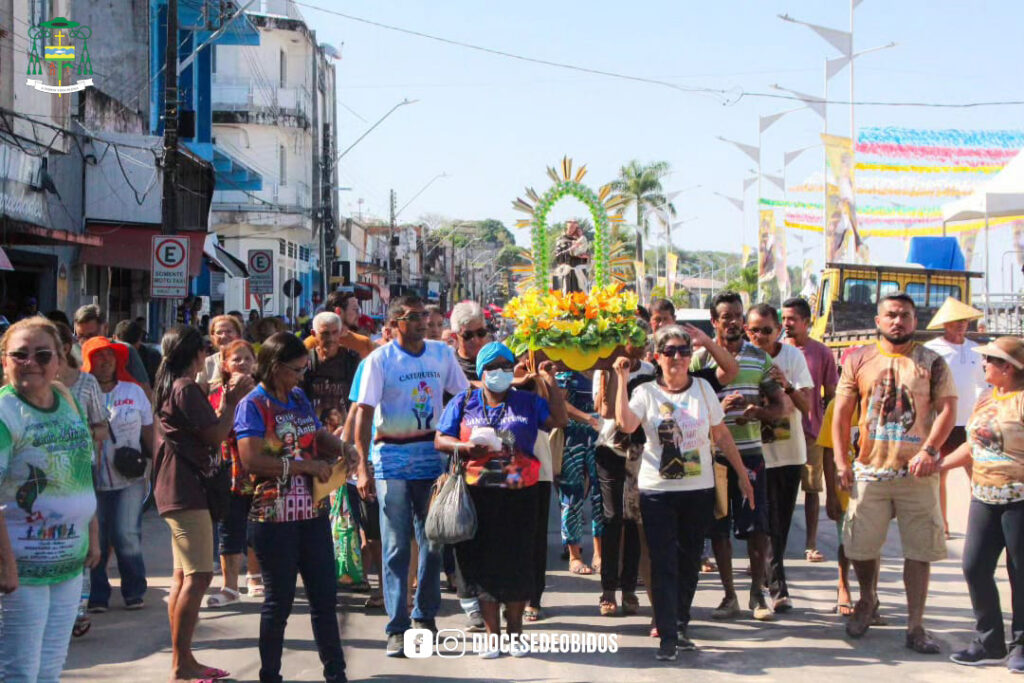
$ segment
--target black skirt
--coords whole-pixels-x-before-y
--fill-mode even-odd
[[[474,538],[455,545],[455,551],[461,577],[463,593],[476,596],[486,601],[503,603],[529,600],[532,596],[534,568],[533,547],[536,524],[538,487],[534,486],[518,489],[506,489],[495,487],[468,486],[469,492],[475,506],[478,520],[478,529]]]

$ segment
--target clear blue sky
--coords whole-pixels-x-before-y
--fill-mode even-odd
[[[549,185],[543,169],[567,154],[590,168],[586,180],[595,187],[615,177],[619,166],[631,159],[669,161],[674,173],[664,182],[668,191],[702,185],[675,201],[681,218],[697,217],[674,233],[679,248],[739,250],[741,214],[711,191],[738,196],[751,162],[734,148],[715,139],[718,135],[757,144],[757,117],[793,107],[794,103],[748,97],[729,107],[706,96],[515,61],[357,23],[303,6],[299,7],[321,41],[343,46],[338,69],[340,148],[344,148],[393,105],[407,97],[421,101],[400,109],[342,160],[341,183],[354,189],[342,194],[342,207],[355,214],[358,198],[364,198],[364,213],[386,216],[388,188],[396,188],[400,207],[434,176],[445,171],[452,177],[437,181],[401,215],[408,220],[429,212],[463,219],[498,218],[511,227],[517,216],[510,203],[529,184],[541,191]],[[515,3],[403,0],[359,0],[343,3],[309,0],[313,3],[384,23],[539,58],[715,89],[766,91],[773,82],[813,95],[823,94],[823,60],[838,53],[808,28],[778,20],[777,13],[845,30],[850,26],[847,0],[652,1],[631,3],[521,0]],[[894,41],[898,47],[857,60],[857,100],[915,100],[937,102],[1022,99],[1019,46],[1024,4],[1016,1],[864,0],[855,13],[855,51]],[[857,127],[894,125],[927,128],[1024,128],[1024,107],[941,109],[858,106]],[[784,152],[817,143],[822,121],[808,110],[786,116],[764,134],[765,171],[780,172]],[[794,185],[822,167],[822,152],[814,149],[789,166],[787,180]],[[849,134],[848,106],[829,106],[830,133]],[[901,259],[899,244],[874,239],[872,252],[891,261]],[[848,69],[831,81],[831,96],[848,98]],[[566,200],[551,216],[555,221],[583,211]],[[747,193],[749,223],[753,225],[754,192]],[[791,242],[791,264],[799,259]]]

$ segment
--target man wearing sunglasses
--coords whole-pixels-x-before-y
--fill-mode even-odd
[[[466,377],[471,382],[479,381],[476,370],[476,359],[480,349],[490,341],[490,333],[486,326],[484,314],[479,304],[473,301],[462,301],[453,307],[450,318],[451,329],[457,338],[456,355],[459,365]]]
[[[736,539],[746,540],[752,575],[748,606],[756,620],[771,620],[773,615],[761,590],[765,577],[769,526],[765,461],[762,451],[761,423],[777,420],[785,415],[784,393],[771,374],[772,361],[765,352],[746,341],[743,334],[744,318],[742,299],[736,292],[723,291],[712,300],[710,311],[717,342],[735,357],[740,369],[736,377],[717,394],[725,414],[725,422],[740,453],[755,494],[753,509],[742,495],[734,472],[726,469],[726,461],[716,455],[716,478],[720,487],[727,481],[724,509],[715,510],[719,518],[710,534],[725,596],[711,616],[716,619],[732,619],[740,615],[740,605],[734,585],[732,566],[732,547],[729,535],[730,517]],[[691,372],[717,365],[705,348],[692,356]]]
[[[804,355],[794,346],[779,342],[780,330],[777,311],[770,305],[762,303],[752,307],[748,310],[746,332],[752,344],[766,353],[774,361],[769,373],[783,389],[787,409],[785,416],[778,420],[762,423],[762,437],[767,479],[771,552],[769,575],[769,587],[775,612],[786,612],[792,607],[785,575],[784,558],[790,528],[805,464],[807,460],[807,450],[801,418],[809,411],[814,384]]]
[[[359,456],[357,488],[362,498],[376,497],[380,505],[380,521],[383,550],[383,580],[385,605],[389,619],[386,627],[388,656],[403,655],[403,633],[411,627],[436,630],[435,617],[440,605],[440,552],[426,539],[424,528],[432,483],[443,471],[442,457],[434,447],[434,438],[445,392],[456,395],[470,387],[450,347],[440,341],[426,340],[426,312],[421,298],[409,295],[394,298],[389,309],[389,322],[395,335],[394,341],[377,349],[366,358],[361,369],[355,419],[356,446]],[[416,597],[410,621],[407,599],[411,533],[414,529],[419,548]],[[371,427],[375,424],[376,432],[371,449]]]

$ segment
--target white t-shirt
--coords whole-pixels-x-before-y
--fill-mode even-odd
[[[466,390],[469,384],[455,357],[454,350],[444,342],[427,340],[421,353],[413,356],[395,341],[377,349],[364,360],[357,402],[375,408],[375,442],[372,448],[372,462],[376,479],[434,479],[443,472],[442,458],[434,447],[434,435],[441,416],[444,391],[456,395]]]
[[[130,479],[123,476],[114,466],[114,451],[120,447],[130,447],[141,451],[141,427],[153,425],[153,412],[150,403],[140,386],[131,382],[119,381],[111,392],[102,394],[105,410],[114,439],[104,440],[98,459],[96,470],[96,489],[101,491],[118,490],[126,487],[142,478],[148,477],[151,461],[147,465],[146,472],[138,478]]]
[[[630,407],[641,419],[646,438],[638,478],[638,488],[642,491],[690,491],[714,488],[714,478],[711,447],[710,428],[722,423],[725,415],[714,391],[705,380],[693,376],[688,390],[678,393],[668,392],[655,382],[643,383],[635,389],[629,403]]]
[[[966,338],[962,345],[953,344],[941,336],[924,343],[925,347],[936,352],[947,362],[958,390],[958,396],[955,426],[966,426],[970,418],[975,405],[982,392],[988,385],[985,380],[982,356],[971,349],[980,345]]]
[[[785,466],[806,464],[806,442],[802,424],[802,416],[799,410],[794,406],[788,416],[769,424],[762,421],[762,445],[767,469]],[[814,383],[803,353],[794,346],[783,343],[777,356],[771,358],[774,365],[778,366],[794,389],[814,388]]]
[[[610,446],[612,438],[615,432],[615,420],[612,418],[600,418],[602,422],[600,430],[598,432],[597,445],[603,445]],[[643,375],[656,376],[656,370],[653,364],[646,361],[641,361],[638,369],[630,372],[629,381],[633,381],[637,377]],[[602,380],[602,375],[609,371],[598,370],[593,373],[592,394],[596,402]],[[611,399],[614,406],[614,395]]]

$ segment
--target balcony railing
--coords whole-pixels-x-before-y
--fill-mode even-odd
[[[305,85],[282,87],[275,85],[260,85],[253,77],[222,74],[213,74],[212,101],[213,109],[219,111],[241,111],[267,113],[277,116],[295,116],[301,118],[308,118],[311,107],[311,93]]]

